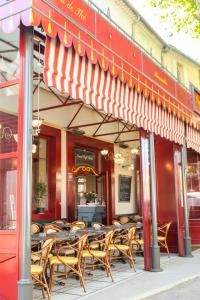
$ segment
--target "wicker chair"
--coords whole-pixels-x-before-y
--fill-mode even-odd
[[[167,239],[169,230],[172,223],[171,221],[158,227],[158,244],[162,247],[166,249],[168,256],[169,257],[170,257],[169,252],[168,246],[167,243]]]
[[[43,231],[48,234],[52,233],[61,232],[62,230],[60,227],[55,224],[51,224],[53,223],[49,224],[45,224],[44,227]]]
[[[51,291],[53,284],[53,278],[56,277],[63,276],[63,275],[67,276],[67,270],[72,274],[79,277],[80,281],[80,284],[83,288],[86,293],[83,275],[81,268],[81,253],[84,248],[87,241],[88,234],[84,234],[83,236],[79,238],[79,240],[73,243],[69,243],[67,242],[60,246],[60,247],[57,251],[57,252],[56,256],[52,256],[50,259],[50,291]],[[59,271],[58,268],[56,273],[55,271],[55,266],[59,267],[59,266],[63,265],[64,267],[64,271]],[[63,253],[67,253],[68,252],[73,252],[76,254],[74,255],[64,255],[63,257]]]
[[[126,259],[129,261],[130,267],[135,269],[134,260],[132,252],[132,241],[134,237],[136,229],[135,227],[132,227],[127,230],[124,230],[115,235],[115,236],[112,241],[113,242],[109,245],[110,257],[110,261],[114,260],[115,259]],[[117,250],[118,254],[119,255],[114,255]]]
[[[86,223],[83,221],[78,220],[76,221],[75,221],[71,224],[74,225],[75,225],[81,229],[87,228],[86,227]]]
[[[110,231],[106,233],[104,238],[98,241],[98,242],[101,246],[101,250],[94,250],[93,248],[93,244],[96,245],[97,241],[94,241],[90,243],[87,247],[88,248],[81,251],[81,255],[83,260],[83,275],[84,275],[86,268],[89,267],[93,269],[93,271],[95,267],[104,267],[106,271],[107,275],[111,277],[112,281],[114,281],[113,279],[109,258],[109,246],[111,242],[114,232],[113,230]],[[88,258],[92,259],[92,264],[87,264],[87,260]],[[95,261],[99,262],[97,263],[99,264],[95,264]]]
[[[47,240],[46,240],[44,245],[41,250],[36,252],[32,253],[31,258],[32,263],[31,266],[31,275],[34,282],[34,285],[41,286],[42,288],[43,298],[45,298],[45,292],[46,290],[47,294],[49,300],[51,299],[49,288],[46,279],[45,275],[48,262],[51,249],[53,245],[54,241],[54,239],[49,239]]]

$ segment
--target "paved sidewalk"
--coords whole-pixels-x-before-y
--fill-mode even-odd
[[[186,282],[190,280],[195,278],[200,277],[200,250],[193,251],[193,258],[174,257],[167,260],[162,259],[162,267],[164,271],[156,273],[148,272],[143,272],[129,278],[122,282],[117,283],[94,294],[89,295],[82,297],[82,299],[93,300],[91,299],[100,300],[114,300],[118,299],[127,300],[141,300],[158,293],[169,289],[181,283]]]
[[[200,277],[200,249],[193,252],[193,258],[186,258],[173,255],[169,258],[165,255],[161,255],[161,266],[164,271],[155,273],[149,272],[145,272],[143,269],[143,259],[140,257],[136,257],[136,265],[137,273],[130,269],[128,264],[116,263],[114,268],[112,268],[115,282],[113,284],[110,279],[105,276],[105,272],[99,269],[95,270],[93,276],[86,276],[85,280],[87,293],[85,294],[78,281],[73,277],[66,280],[60,279],[65,282],[65,286],[61,286],[55,285],[52,292],[52,300],[99,300],[114,300],[118,299],[125,300],[139,300],[146,299],[151,296],[174,287],[179,284],[183,283],[195,278]],[[42,299],[42,295],[40,290],[34,290],[34,299]]]

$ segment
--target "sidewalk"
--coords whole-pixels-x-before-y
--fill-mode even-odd
[[[118,299],[135,300],[141,300],[160,292],[171,288],[179,284],[195,278],[200,277],[200,250],[193,251],[193,258],[172,257],[168,260],[162,257],[161,260],[161,267],[163,268],[163,272],[151,273],[153,272],[141,272],[134,276],[134,275],[122,282],[117,283],[101,291],[101,292],[86,296],[81,298],[89,300],[91,299],[100,300],[107,300],[105,299],[114,300]]]
[[[140,257],[136,257],[136,272],[129,268],[129,264],[116,263],[114,268],[112,268],[115,282],[113,284],[110,279],[106,277],[104,271],[96,269],[94,272],[93,276],[86,276],[85,279],[87,293],[85,294],[80,286],[79,281],[73,278],[68,278],[66,281],[62,279],[61,281],[65,281],[66,285],[64,286],[55,285],[52,294],[52,300],[108,300],[114,300],[118,299],[125,300],[141,300],[160,292],[171,288],[179,284],[200,276],[200,249],[193,252],[193,258],[186,258],[173,255],[169,258],[165,255],[161,255],[161,266],[164,271],[155,273],[149,272],[145,272],[143,269],[143,259]],[[35,289],[34,294],[34,299],[42,299],[41,291]]]

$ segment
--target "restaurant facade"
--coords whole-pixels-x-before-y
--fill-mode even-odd
[[[1,57],[0,70],[0,128],[1,132],[0,143],[1,194],[0,201],[0,283],[0,297],[7,299],[28,299],[31,290],[30,265],[31,231],[30,226],[32,220],[38,222],[65,218],[70,222],[81,218],[90,225],[90,214],[94,206],[87,203],[95,193],[96,221],[109,225],[116,216],[139,214],[143,219],[144,253],[144,270],[160,271],[159,250],[157,239],[157,223],[162,224],[172,221],[169,238],[169,250],[183,256],[191,256],[190,226],[195,245],[200,243],[198,212],[200,132],[197,118],[199,110],[199,91],[195,88],[187,90],[153,61],[131,40],[123,35],[102,16],[83,1],[28,1],[5,1],[0,8]],[[45,202],[40,206],[35,200],[35,186],[37,182],[44,182],[47,189]],[[189,214],[193,216],[193,222],[189,223]],[[190,198],[189,207],[187,201],[187,191]]]

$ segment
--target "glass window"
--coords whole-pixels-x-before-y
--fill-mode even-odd
[[[44,138],[38,137],[40,138],[34,138],[32,151],[33,153],[33,183],[35,187],[37,182],[44,183],[46,187],[46,192],[42,200],[40,205],[41,207],[39,208],[44,208],[46,212],[48,209],[48,140]],[[37,208],[38,203],[35,198],[35,194],[34,197],[34,209],[37,210],[38,206]],[[33,191],[34,189],[34,187],[33,186]]]
[[[17,159],[15,158],[11,158],[7,159],[1,159],[0,162],[0,230],[14,230],[16,227],[16,201],[17,179]]]
[[[189,214],[189,218],[192,219],[200,219],[200,161],[196,163],[192,163],[188,164],[187,183],[187,198]]]
[[[177,80],[182,83],[184,83],[184,69],[182,64],[178,62],[177,63]]]
[[[6,82],[6,81],[18,79],[19,75],[19,29],[17,29],[14,33],[10,34],[3,33],[0,29],[0,82]]]

